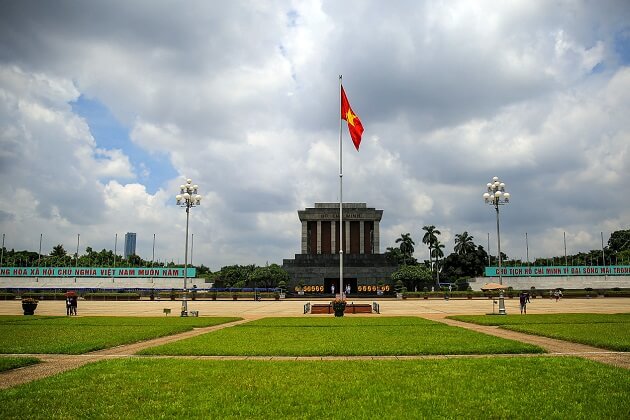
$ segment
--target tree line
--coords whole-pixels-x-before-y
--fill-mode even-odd
[[[163,262],[157,262],[144,260],[140,256],[133,254],[125,258],[121,255],[116,254],[111,250],[102,249],[101,251],[95,251],[90,246],[86,247],[84,254],[77,255],[77,253],[69,254],[65,249],[61,243],[53,247],[51,252],[47,255],[31,251],[19,251],[2,249],[2,266],[25,267],[69,267],[73,266],[84,267],[183,267],[185,264],[176,264],[172,261],[167,263]],[[209,268],[203,265],[193,265],[189,264],[190,267],[195,267],[199,276],[209,275],[210,271]]]
[[[455,235],[454,251],[445,258],[444,251],[445,245],[438,240],[441,233],[434,225],[427,225],[422,227],[423,236],[422,241],[429,249],[429,259],[419,263],[413,255],[416,245],[410,233],[403,233],[395,240],[399,247],[388,247],[385,254],[389,261],[399,264],[401,268],[391,277],[396,281],[402,282],[407,290],[422,290],[433,287],[440,287],[440,283],[450,283],[460,290],[466,290],[469,278],[482,276],[486,266],[494,266],[498,265],[497,257],[488,254],[483,246],[475,244],[471,235],[466,231]],[[530,265],[609,265],[621,264],[625,261],[630,261],[630,230],[620,230],[612,233],[604,250],[592,250],[587,253],[582,252],[564,257],[538,258]],[[510,260],[506,254],[501,252],[501,260],[505,266],[527,265],[520,260]]]
[[[124,257],[116,254],[111,250],[94,251],[91,247],[86,247],[86,253],[79,255],[75,253],[69,254],[61,243],[54,246],[48,255],[41,255],[37,252],[27,251],[19,251],[2,249],[2,260],[0,266],[21,267],[69,267],[73,266],[84,267],[171,267],[175,268],[185,266],[181,264],[148,261],[135,254]],[[215,283],[215,287],[236,288],[252,287],[265,288],[285,287],[289,280],[288,273],[276,264],[262,266],[250,265],[233,265],[222,267],[219,271],[212,273],[209,268],[204,265],[188,265],[197,269],[197,276]]]

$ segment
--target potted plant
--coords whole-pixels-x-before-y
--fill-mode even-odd
[[[280,293],[276,290],[273,295],[275,300],[279,300],[280,298]]]
[[[331,302],[334,312],[335,317],[343,317],[347,303],[345,299],[343,299],[337,298]]]
[[[34,315],[34,313],[36,309],[38,304],[38,300],[34,298],[30,297],[27,297],[22,299],[22,308],[25,316],[26,315]]]
[[[470,301],[472,298],[472,288],[469,286],[468,285],[467,292],[467,297]]]
[[[217,299],[217,294],[216,290],[212,292],[211,295],[211,299],[214,301],[218,300]]]

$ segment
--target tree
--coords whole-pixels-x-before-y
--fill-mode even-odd
[[[434,260],[436,261],[435,268],[437,276],[437,283],[439,286],[439,259],[444,257],[443,249],[445,248],[444,244],[440,243],[438,239],[437,241],[437,238],[433,244],[433,248],[431,252],[431,256],[436,259]]]
[[[439,235],[442,233],[436,229],[434,225],[426,225],[421,229],[426,232],[422,238],[422,242],[428,246],[430,259],[429,260],[431,271],[433,266],[432,261],[432,253],[433,245],[437,239],[437,235]]]
[[[277,264],[272,264],[268,266],[255,268],[249,275],[249,281],[253,283],[254,287],[273,288],[277,286],[282,282],[286,284],[289,280],[289,274]]]
[[[405,234],[401,234],[400,238],[396,239],[396,243],[400,243],[400,250],[404,258],[405,265],[409,259],[410,260],[414,251],[414,247],[415,243],[410,236],[410,232]]]
[[[401,281],[408,290],[413,290],[415,286],[420,290],[425,287],[426,287],[432,283],[432,276],[430,271],[425,267],[421,265],[405,265],[400,267],[397,271],[392,274],[392,280],[394,283]]]
[[[473,236],[469,235],[467,231],[465,231],[461,234],[456,234],[454,252],[460,255],[464,255],[475,251],[476,247],[473,241],[472,242]]]
[[[51,256],[56,257],[64,257],[68,254],[67,253],[62,244],[57,244],[59,245],[54,246],[52,251],[50,254]]]
[[[248,280],[250,273],[254,271],[256,267],[255,265],[248,265],[246,266],[237,265],[225,266],[221,268],[221,270],[213,275],[216,286],[229,288],[232,287],[243,287]]]
[[[482,246],[478,246],[475,251],[463,255],[452,253],[443,260],[443,269],[441,273],[441,277],[443,280],[451,283],[456,282],[460,279],[475,277],[483,275],[486,266],[488,261],[488,256],[485,250]]]
[[[416,258],[412,257],[405,256],[398,247],[388,247],[385,253],[385,256],[388,262],[397,264],[398,265],[402,265],[406,264],[411,265],[415,265],[418,263]]]
[[[132,255],[128,255],[127,260],[130,266],[142,266],[144,265],[144,261],[142,258],[135,254],[130,254]]]
[[[613,232],[610,237],[608,241],[608,248],[612,251],[616,252],[620,252],[626,250],[630,250],[630,229],[626,230],[621,230]]]

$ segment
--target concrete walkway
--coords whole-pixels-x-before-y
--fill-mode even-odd
[[[366,303],[379,302],[382,316],[420,316],[426,314],[440,314],[455,315],[462,314],[479,315],[498,311],[497,305],[490,299],[415,299],[400,300],[390,299],[355,299],[349,295],[349,302]],[[256,301],[250,300],[188,301],[188,309],[199,311],[200,316],[236,316],[246,318],[281,316],[314,316],[302,314],[305,303],[328,303],[330,298],[303,300],[270,300]],[[169,300],[153,301],[87,301],[79,300],[78,313],[82,316],[164,316],[164,308],[171,309],[171,316],[179,314],[182,302]],[[532,299],[527,309],[529,314],[544,313],[617,313],[630,312],[630,298],[563,299],[558,302],[547,298]],[[40,301],[35,315],[49,315],[62,316],[66,313],[64,301]],[[0,315],[22,315],[21,303],[18,299],[11,301],[0,301]],[[519,302],[517,298],[505,300],[507,312],[511,314],[519,314]]]
[[[237,325],[259,318],[273,316],[316,316],[303,314],[303,306],[307,301],[197,301],[189,303],[189,310],[198,310],[202,316],[240,316],[243,320],[211,327],[199,328],[179,334],[93,352],[81,355],[29,355],[40,359],[43,363],[0,373],[0,390],[80,367],[86,364],[110,358],[125,357],[154,357],[150,356],[133,356],[139,350],[188,338]],[[630,353],[616,352],[578,344],[501,329],[493,326],[482,326],[446,319],[447,315],[492,313],[493,301],[486,299],[464,300],[407,300],[403,301],[385,300],[380,302],[381,314],[351,316],[418,316],[487,334],[540,346],[548,352],[545,356],[577,356],[620,367],[630,369]],[[556,302],[549,299],[536,299],[528,307],[528,313],[615,313],[630,312],[630,299],[616,298],[598,299],[567,299]],[[174,315],[180,311],[180,302],[166,301],[141,301],[137,302],[80,302],[79,309],[80,316],[164,316],[163,309],[168,307]],[[365,360],[387,359],[394,360],[451,358],[464,357],[524,357],[541,356],[528,354],[511,355],[446,355],[424,356],[290,357],[263,356],[259,357],[217,356],[180,356],[187,359],[232,360]],[[65,304],[61,301],[42,301],[36,310],[36,315],[65,315]],[[0,301],[0,315],[21,315],[20,301]],[[507,313],[518,313],[518,301],[506,300]],[[181,357],[177,356],[155,356],[160,357]]]

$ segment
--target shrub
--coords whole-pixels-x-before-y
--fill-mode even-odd
[[[140,295],[138,293],[122,292],[115,293],[107,292],[103,292],[99,293],[87,293],[83,295],[84,299],[87,300],[138,300],[140,299]]]
[[[29,297],[36,298],[42,300],[65,300],[65,294],[63,293],[49,292],[24,292],[21,296],[23,300],[25,297]]]

